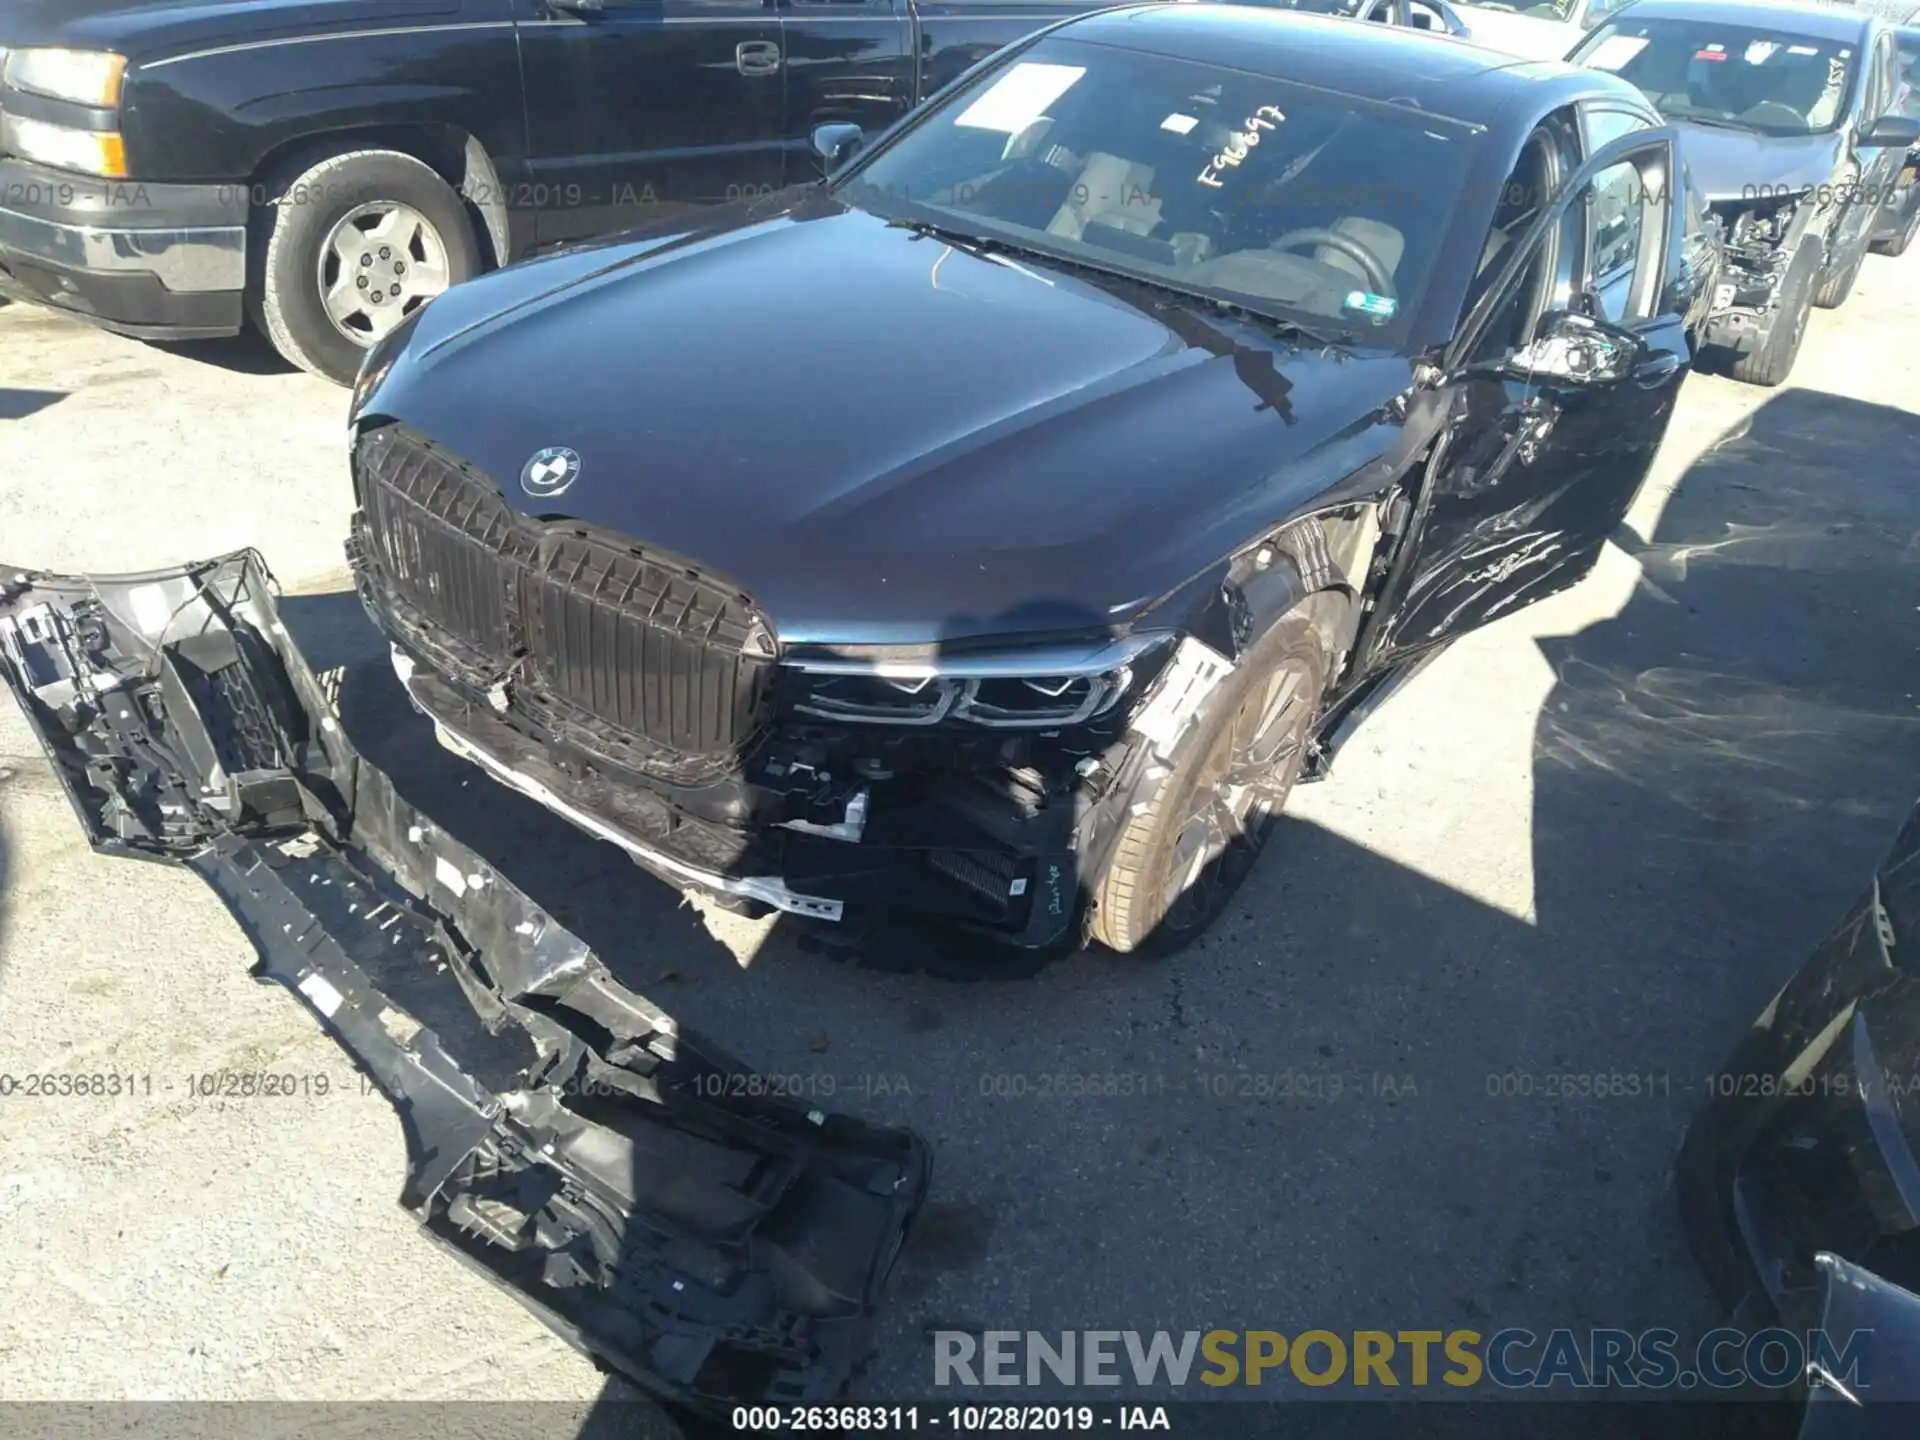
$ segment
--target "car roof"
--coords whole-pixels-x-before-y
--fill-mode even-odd
[[[1307,12],[1228,4],[1146,4],[1098,11],[1061,24],[1049,33],[1065,38],[1145,51],[1269,76],[1363,98],[1406,104],[1440,117],[1496,129],[1521,118],[1529,125],[1538,114],[1583,95],[1602,95],[1644,104],[1639,91],[1613,75],[1555,61],[1528,61],[1451,37],[1417,29],[1366,24]]]
[[[1793,0],[1638,0],[1619,14],[1627,22],[1655,19],[1677,19],[1738,25],[1801,34],[1810,38],[1837,41],[1862,39],[1877,21],[1872,13],[1841,5],[1797,2]]]

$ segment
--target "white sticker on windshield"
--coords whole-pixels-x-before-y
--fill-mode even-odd
[[[1086,74],[1084,67],[1026,62],[1016,65],[955,119],[956,126],[1016,134],[1041,117],[1049,106]]]
[[[1161,128],[1182,135],[1190,133],[1199,123],[1196,117],[1178,113],[1168,115],[1161,123]]]
[[[1789,47],[1789,54],[1800,56],[1813,56],[1819,54],[1818,47],[1795,45]]]
[[[1604,40],[1584,62],[1589,67],[1612,71],[1622,67],[1636,57],[1650,43],[1646,37],[1616,35]]]
[[[1747,46],[1744,55],[1745,62],[1751,65],[1762,65],[1779,50],[1778,43],[1768,41],[1754,41]]]

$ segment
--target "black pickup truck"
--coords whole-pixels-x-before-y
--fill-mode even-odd
[[[235,335],[250,318],[291,362],[344,383],[354,378],[366,346],[447,286],[551,244],[607,233],[694,206],[759,195],[820,173],[807,138],[820,123],[855,122],[872,134],[998,47],[1101,0],[226,0],[5,0],[0,5],[0,294],[52,305],[136,338],[185,339]]]

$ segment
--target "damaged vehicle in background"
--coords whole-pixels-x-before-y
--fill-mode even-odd
[[[1875,1328],[1874,1359],[1883,1383],[1897,1370],[1907,1389],[1891,1397],[1880,1383],[1868,1398],[1919,1400],[1920,1328],[1912,1295],[1886,1294],[1884,1282],[1920,1291],[1920,808],[1916,806],[1870,883],[1797,974],[1776,994],[1707,1087],[1707,1095],[1689,1126],[1677,1167],[1679,1198],[1689,1243],[1719,1296],[1741,1325],[1756,1329],[1776,1322],[1796,1331],[1820,1322],[1837,1256],[1882,1278],[1853,1286],[1852,1317],[1831,1334]],[[1878,1434],[1911,1434],[1911,1404],[1902,1429],[1889,1427]]]
[[[1705,294],[1672,193],[1676,137],[1632,86],[1594,70],[1527,65],[1397,28],[1225,5],[1143,5],[1066,21],[1009,50],[816,185],[530,263],[449,292],[371,354],[352,406],[353,573],[409,693],[450,747],[682,888],[827,921],[886,910],[943,918],[1025,948],[1098,941],[1117,951],[1166,955],[1203,932],[1242,881],[1296,779],[1318,774],[1361,716],[1450,641],[1584,577],[1642,484],[1670,417]],[[817,139],[836,162],[862,147],[860,132],[835,125]]]
[[[1896,257],[1904,254],[1920,229],[1920,143],[1908,151],[1895,187],[1895,195],[1883,212],[1881,227],[1873,240],[1877,253]],[[1895,39],[1899,54],[1901,98],[1897,108],[1901,114],[1920,121],[1920,28],[1909,24],[1896,31]]]
[[[0,566],[0,669],[96,851],[185,866],[215,890],[259,951],[255,976],[288,988],[400,1114],[409,1156],[401,1200],[434,1239],[527,1305],[560,1336],[661,1399],[709,1419],[733,1404],[832,1400],[866,1361],[874,1305],[928,1188],[930,1153],[914,1134],[760,1098],[745,1069],[625,986],[596,954],[483,859],[403,799],[387,776],[358,755],[278,614],[273,583],[258,557],[246,551],[202,564],[134,576],[60,576]]]
[[[1457,39],[1472,39],[1470,30],[1458,11],[1446,0],[1243,0],[1258,8],[1275,8],[1330,15],[1372,23],[1393,25],[1450,35]]]
[[[1907,151],[1920,137],[1920,122],[1896,112],[1901,90],[1893,30],[1860,10],[1759,0],[1638,0],[1628,11],[1595,31],[1568,58],[1633,82],[1682,133],[1685,159],[1724,231],[1724,270],[1703,339],[1738,380],[1769,387],[1783,383],[1792,371],[1812,307],[1837,308],[1849,295],[1888,206],[1898,210]]]
[[[1583,35],[1633,0],[1537,0],[1533,4],[1512,3],[1508,0],[1461,0],[1466,21],[1474,29],[1476,42],[1530,60],[1556,60],[1564,58]]]

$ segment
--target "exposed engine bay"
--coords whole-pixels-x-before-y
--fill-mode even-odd
[[[1780,195],[1721,202],[1709,207],[1722,237],[1723,262],[1711,315],[1704,334],[1705,341],[1737,351],[1751,350],[1761,344],[1780,306],[1787,277],[1800,248],[1810,238],[1818,240],[1829,217],[1815,199],[1783,187]]]
[[[825,1400],[840,1394],[862,1363],[878,1296],[928,1190],[930,1154],[915,1134],[742,1093],[743,1066],[626,987],[592,950],[471,849],[401,798],[388,776],[359,757],[278,615],[272,579],[256,554],[245,552],[173,570],[121,577],[67,577],[0,568],[0,671],[39,738],[95,850],[191,868],[217,892],[259,950],[254,976],[290,989],[400,1114],[410,1157],[400,1200],[434,1238],[519,1298],[564,1339],[658,1396],[705,1413],[737,1403]]]

